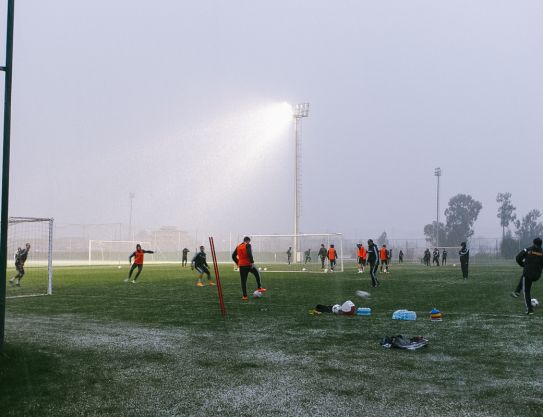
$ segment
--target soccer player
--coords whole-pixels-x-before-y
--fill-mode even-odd
[[[357,244],[358,251],[357,249],[358,266],[358,273],[363,273],[365,269],[366,264],[367,252],[362,243]]]
[[[398,257],[399,255],[398,261],[399,259],[399,263],[403,263],[404,254],[402,250],[400,250],[399,253]]]
[[[200,246],[200,252],[196,253],[191,262],[191,270],[197,269],[199,276],[196,285],[202,288],[204,285],[202,280],[203,274],[206,274],[208,279],[208,285],[214,286],[215,284],[211,279],[209,267],[206,261],[206,255],[204,250],[204,246]]]
[[[186,267],[188,259],[187,260],[189,250],[188,248],[184,248],[182,251],[182,267]]]
[[[321,261],[321,267],[324,271],[325,267],[325,261],[327,257],[327,251],[324,244],[321,244],[321,246],[319,250],[318,255]]]
[[[289,247],[286,253],[287,255],[287,261],[289,265],[291,264],[292,250],[292,249],[293,248]]]
[[[132,283],[136,283],[137,280],[142,271],[144,259],[144,254],[148,253],[153,255],[154,251],[148,250],[143,250],[140,244],[136,244],[136,249],[129,257],[129,263],[131,263],[134,257],[134,261],[129,271],[128,277],[123,281],[127,282],[129,281]],[[138,271],[135,276],[134,279],[130,281],[133,272],[137,267]]]
[[[430,266],[430,262],[431,256],[430,250],[427,248],[426,247],[423,258],[424,265],[429,266]]]
[[[388,256],[387,249],[385,244],[383,244],[379,251],[379,259],[381,263],[381,267],[380,268],[381,272],[388,273]]]
[[[459,256],[460,260],[462,274],[464,279],[468,279],[469,257],[469,250],[467,247],[466,242],[462,242],[461,244],[461,248],[459,252]]]
[[[442,252],[442,260],[441,262],[442,266],[446,265],[447,261],[447,256],[448,254],[446,249],[444,248]]]
[[[372,239],[369,239],[367,243],[368,245],[367,256],[367,260],[369,264],[370,268],[370,274],[372,282],[372,287],[377,287],[381,285],[377,279],[377,273],[379,265],[379,252],[377,247],[374,243]]]
[[[310,252],[311,254],[311,250],[309,247],[304,253],[304,264],[310,263],[311,261],[311,257]]]
[[[533,246],[523,249],[516,257],[516,261],[523,269],[523,273],[515,290],[511,295],[516,298],[519,297],[521,291],[524,291],[525,304],[527,309],[526,314],[530,315],[535,314],[531,302],[531,288],[533,283],[539,279],[543,270],[543,258],[542,239],[538,237],[533,240]]]
[[[333,272],[336,265],[337,256],[337,252],[335,249],[334,244],[331,244],[329,249],[327,253],[327,256],[329,260],[330,270]]]
[[[32,246],[27,242],[24,249],[18,248],[15,257],[15,266],[17,273],[17,275],[11,278],[9,282],[13,285],[20,286],[20,282],[25,274],[24,265],[27,259],[29,251]]]
[[[232,258],[239,269],[241,281],[242,295],[242,301],[248,301],[247,290],[247,282],[248,274],[251,273],[255,276],[258,291],[265,293],[266,289],[262,287],[260,276],[258,270],[254,265],[254,261],[250,241],[252,240],[247,236],[243,238],[243,242],[238,245],[232,254]]]
[[[439,259],[439,254],[440,256],[439,249],[435,247],[432,256],[432,265],[440,266]]]

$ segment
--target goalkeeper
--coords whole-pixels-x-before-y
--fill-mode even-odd
[[[208,279],[208,285],[216,285],[211,279],[211,277],[208,265],[206,261],[206,255],[204,250],[204,246],[200,246],[200,252],[196,253],[191,262],[191,270],[196,269],[199,274],[198,281],[196,284],[197,286],[202,287],[204,286],[202,279],[203,275],[206,274]]]
[[[10,279],[10,284],[15,284],[16,286],[20,286],[20,282],[25,274],[24,265],[27,259],[28,255],[31,245],[27,242],[24,249],[18,248],[17,252],[15,256],[15,267],[18,273],[18,274]]]
[[[131,263],[134,257],[134,262],[131,267],[129,273],[128,277],[123,281],[129,282],[133,272],[137,267],[138,271],[134,278],[131,282],[135,283],[141,273],[143,267],[144,257],[145,252],[153,255],[154,251],[148,250],[143,250],[140,244],[136,244],[136,249],[129,257],[129,263]]]

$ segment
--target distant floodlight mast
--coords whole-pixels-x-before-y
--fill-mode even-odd
[[[4,95],[3,143],[2,164],[2,179],[1,186],[2,190],[0,220],[0,352],[4,350],[5,330],[5,321],[7,258],[8,214],[9,188],[10,143],[11,119],[12,66],[13,62],[13,52],[14,0],[8,0],[7,5],[6,55],[5,60],[5,66],[1,66],[0,70],[5,72]]]
[[[440,212],[439,205],[439,200],[440,182],[440,178],[442,174],[442,172],[441,168],[437,167],[438,168],[435,168],[434,174],[437,178],[437,202],[436,207],[437,205],[436,212],[436,247],[439,247],[439,210]]]
[[[295,261],[298,261],[299,251],[297,235],[299,234],[299,223],[301,203],[301,163],[302,141],[301,143],[302,135],[302,118],[308,117],[309,113],[309,103],[300,103],[295,105],[293,115],[295,122],[295,176],[294,199],[294,237],[293,246],[295,254]]]

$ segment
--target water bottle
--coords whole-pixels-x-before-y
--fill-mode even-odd
[[[359,307],[356,311],[356,315],[363,316],[367,316],[371,315],[371,308]]]

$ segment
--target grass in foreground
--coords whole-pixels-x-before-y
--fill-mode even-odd
[[[268,291],[263,298],[242,304],[238,274],[223,267],[222,276],[228,317],[220,317],[215,287],[196,288],[194,274],[177,266],[147,266],[138,285],[123,283],[127,268],[64,268],[55,270],[55,295],[48,297],[9,299],[7,306],[6,349],[0,356],[0,402],[3,416],[210,416],[296,416],[390,416],[401,415],[442,416],[539,416],[543,405],[541,397],[543,347],[541,338],[543,310],[525,318],[521,301],[508,297],[520,272],[515,266],[472,267],[470,281],[461,280],[459,268],[426,268],[419,266],[393,266],[391,274],[381,278],[382,286],[372,291],[368,274],[357,275],[352,267],[342,274],[264,273],[263,279]],[[310,316],[307,311],[317,304],[337,304],[348,299],[374,310],[371,317]],[[381,349],[378,342],[382,335],[425,335],[430,341],[429,348],[414,352]],[[390,319],[393,311],[401,307],[415,310],[420,318],[414,322],[397,322]],[[444,312],[444,322],[431,323],[428,312],[435,306]],[[369,300],[357,299],[354,293],[358,288],[373,293]],[[535,296],[543,291],[536,283]]]

